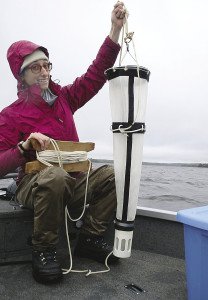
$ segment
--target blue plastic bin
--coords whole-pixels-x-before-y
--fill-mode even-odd
[[[177,215],[177,220],[184,223],[184,232],[185,250],[186,270],[188,297],[189,300],[208,300],[208,206],[203,206],[179,211]]]

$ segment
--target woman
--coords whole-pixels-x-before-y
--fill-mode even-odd
[[[124,22],[125,10],[122,2],[118,2],[114,7],[111,17],[112,27],[109,35],[105,40],[98,53],[96,58],[83,76],[76,79],[73,84],[62,87],[52,81],[50,73],[52,66],[49,60],[49,54],[47,49],[28,41],[19,41],[12,44],[8,50],[7,57],[12,72],[18,82],[18,99],[0,113],[0,177],[19,167],[18,187],[16,194],[17,201],[24,206],[34,210],[34,231],[32,239],[33,250],[32,259],[33,277],[40,282],[53,282],[62,279],[62,273],[60,265],[57,260],[55,251],[58,240],[58,232],[63,216],[63,208],[66,202],[70,209],[79,209],[83,203],[84,187],[86,175],[82,173],[75,177],[58,167],[49,167],[38,173],[25,175],[24,170],[25,163],[36,158],[29,139],[34,139],[38,141],[42,150],[47,149],[51,139],[70,141],[79,141],[74,121],[73,114],[99,91],[106,81],[104,71],[113,66],[120,49],[118,42],[119,35]],[[97,170],[91,171],[88,189],[88,199],[89,207],[84,217],[83,224],[75,251],[75,256],[92,258],[102,263],[111,250],[104,240],[103,235],[113,215],[116,205],[115,187],[113,169],[109,166],[103,166]],[[114,262],[117,258],[112,255],[109,262]]]

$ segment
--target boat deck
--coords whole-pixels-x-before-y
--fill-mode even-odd
[[[184,254],[183,225],[176,221],[176,212],[155,209],[143,207],[138,207],[136,216],[133,243],[133,248],[131,257],[127,259],[121,259],[117,265],[112,266],[110,272],[101,274],[90,275],[88,278],[82,273],[71,273],[64,276],[62,283],[51,285],[43,285],[35,282],[31,274],[31,262],[26,260],[31,260],[31,250],[27,243],[27,239],[31,235],[33,224],[33,219],[31,211],[10,206],[8,201],[0,201],[0,300],[16,299],[26,300],[31,299],[56,300],[73,299],[78,300],[87,299],[91,300],[106,299],[144,299],[152,300],[156,299],[165,300],[180,300],[187,299],[185,268]],[[92,261],[83,259],[79,260],[75,258],[73,265],[75,269],[80,269],[103,270],[104,266]],[[66,267],[69,262],[65,247],[64,249],[60,249],[62,260],[63,267]],[[124,287],[132,283],[142,289],[138,294]],[[109,235],[112,241],[114,231],[111,227]],[[67,240],[63,235],[64,241]],[[61,245],[64,245],[63,239]]]
[[[110,272],[101,274],[90,275],[88,278],[82,273],[70,273],[66,275],[61,283],[52,285],[43,285],[34,281],[31,274],[31,263],[0,265],[0,299],[4,300],[11,299],[20,300],[29,299],[59,300],[70,299],[91,299],[89,300],[107,299],[111,300],[116,299],[142,299],[149,300],[160,299],[179,300],[187,299],[185,272],[185,264],[184,260],[163,255],[137,250],[133,250],[131,258],[125,259],[121,259],[118,264],[112,266]],[[103,265],[94,262],[90,260],[82,259],[74,259],[74,268],[97,270],[103,270]],[[133,283],[145,291],[138,294],[124,287]]]

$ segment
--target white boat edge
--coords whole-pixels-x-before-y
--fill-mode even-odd
[[[169,221],[173,221],[177,222],[176,218],[177,212],[173,211],[164,210],[160,209],[145,207],[141,206],[137,206],[136,215],[138,215],[155,218],[169,220]]]

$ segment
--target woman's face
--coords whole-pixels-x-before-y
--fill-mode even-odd
[[[42,60],[38,60],[32,63],[27,67],[25,69],[22,77],[23,83],[27,83],[25,84],[29,86],[36,84],[38,84],[40,87],[42,91],[48,89],[50,76],[50,69],[51,71],[52,64],[47,61],[48,60],[44,60],[40,59]]]

